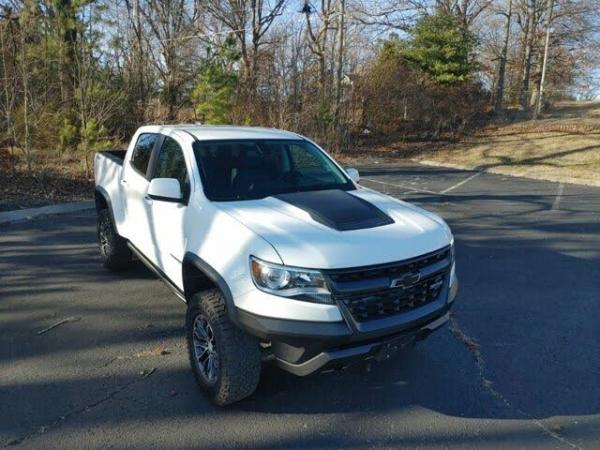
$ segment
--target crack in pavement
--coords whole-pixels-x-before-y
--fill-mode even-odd
[[[41,426],[38,430],[11,440],[4,444],[2,448],[6,448],[19,445],[32,437],[44,434],[51,429],[59,427],[70,418],[76,415],[87,412],[114,398],[117,395],[131,386],[140,382],[147,378],[148,375],[142,375],[142,379],[134,379],[116,388],[109,392],[104,396],[82,407],[80,407],[68,412],[52,422],[50,425]]]
[[[468,335],[462,330],[454,316],[450,317],[450,331],[467,349],[473,356],[480,376],[482,387],[489,393],[504,404],[508,408],[516,412],[539,427],[542,431],[554,439],[574,449],[580,449],[579,446],[571,442],[556,432],[547,427],[542,421],[521,409],[513,406],[504,395],[495,388],[493,382],[485,376],[485,365],[481,350],[481,345],[472,337]]]

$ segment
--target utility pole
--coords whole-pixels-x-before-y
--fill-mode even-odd
[[[335,118],[335,125],[338,126],[339,115],[341,103],[342,91],[343,63],[344,61],[344,50],[345,6],[345,0],[339,0],[338,9],[338,31],[337,42],[338,46],[337,53],[336,93]]]
[[[512,0],[509,0],[505,33],[505,37],[502,50],[502,54],[500,60],[496,94],[494,108],[494,113],[499,113],[502,109],[503,97],[504,93],[505,75],[506,68],[508,47],[510,32],[512,13]]]
[[[552,17],[554,2],[554,0],[547,0],[547,13],[546,15],[547,19],[544,52],[543,58],[541,79],[540,80],[539,93],[535,110],[534,115],[535,120],[541,112],[542,107],[543,103],[543,98],[544,86],[547,68],[547,64],[552,21]]]

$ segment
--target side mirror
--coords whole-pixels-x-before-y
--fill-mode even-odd
[[[174,178],[156,178],[151,180],[147,194],[149,198],[160,201],[179,202],[183,202],[183,195],[181,191],[180,182]]]
[[[360,182],[360,176],[358,170],[354,168],[346,168],[345,170],[347,174],[353,182],[358,183]]]

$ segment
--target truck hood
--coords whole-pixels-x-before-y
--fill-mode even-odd
[[[214,203],[222,210],[269,242],[275,249],[285,265],[322,269],[357,267],[403,260],[434,251],[450,244],[452,237],[450,230],[443,220],[430,212],[366,188],[353,191],[338,191],[330,196],[337,204],[315,206],[306,195],[295,199],[294,194],[269,197],[262,199]],[[339,208],[340,200],[350,208]],[[344,214],[357,217],[344,217]]]

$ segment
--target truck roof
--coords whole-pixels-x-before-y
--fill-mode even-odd
[[[178,124],[176,125],[145,126],[140,128],[140,132],[159,132],[165,134],[172,132],[185,132],[191,134],[198,140],[210,140],[251,139],[302,139],[302,137],[296,133],[270,128],[221,125]]]

